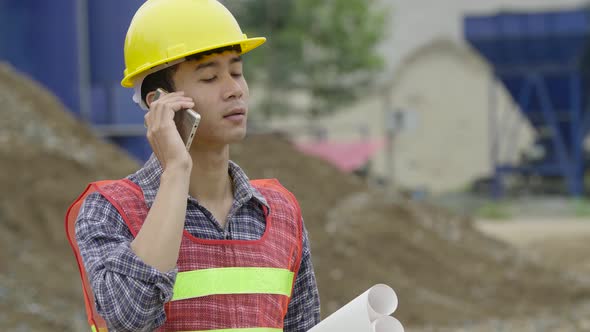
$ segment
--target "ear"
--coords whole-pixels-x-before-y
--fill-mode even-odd
[[[149,108],[154,100],[155,95],[156,91],[155,90],[150,92],[146,95],[146,103],[148,107]]]

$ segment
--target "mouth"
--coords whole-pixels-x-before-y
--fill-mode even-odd
[[[238,107],[236,108],[235,108],[226,113],[223,117],[225,119],[236,120],[241,119],[245,116],[246,112],[246,109],[242,107]]]

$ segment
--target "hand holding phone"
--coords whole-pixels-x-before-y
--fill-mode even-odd
[[[197,129],[201,119],[200,114],[191,109],[183,109],[176,112],[175,111],[174,120],[177,129],[185,145],[187,151],[189,151]],[[154,98],[154,102],[162,96],[169,93],[163,89],[159,88],[156,91]]]

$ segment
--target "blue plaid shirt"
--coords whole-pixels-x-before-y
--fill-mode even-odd
[[[124,221],[114,206],[98,193],[93,193],[86,198],[79,212],[76,224],[76,237],[80,252],[95,296],[98,313],[109,323],[109,331],[151,331],[162,325],[166,319],[164,303],[170,301],[177,272],[177,268],[166,273],[161,272],[141,260],[129,247],[133,237]],[[265,229],[265,220],[262,205],[269,207],[265,199],[249,182],[248,178],[238,165],[230,161],[228,170],[233,182],[234,190],[234,200],[228,216],[226,227],[222,228],[209,211],[198,203],[198,199],[188,196],[185,229],[194,236],[205,239],[257,240],[261,237]],[[319,322],[320,316],[319,297],[312,262],[307,232],[304,228],[303,251],[301,264],[284,324],[284,332],[303,332],[308,330]],[[162,169],[158,160],[153,154],[143,167],[127,178],[141,187],[143,191],[148,209],[154,202],[159,186]]]

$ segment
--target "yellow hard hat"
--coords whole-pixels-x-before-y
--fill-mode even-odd
[[[155,67],[162,68],[187,56],[227,46],[240,45],[242,54],[247,52],[261,45],[267,40],[263,37],[255,38],[248,38],[242,31],[234,17],[222,4],[215,0],[148,0],[138,9],[131,22],[126,36],[124,48],[125,64],[124,77],[120,84],[124,87],[133,87],[135,79],[144,75]]]

